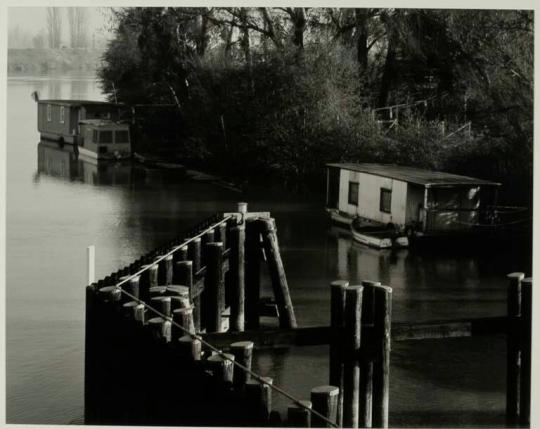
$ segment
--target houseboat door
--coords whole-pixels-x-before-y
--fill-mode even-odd
[[[327,167],[327,199],[326,203],[328,208],[338,209],[339,201],[340,174],[340,169],[336,167]]]

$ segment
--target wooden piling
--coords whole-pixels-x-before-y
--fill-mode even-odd
[[[279,319],[280,327],[285,328],[297,328],[297,323],[288,285],[282,260],[281,258],[274,219],[261,219],[263,244],[267,259],[268,267],[275,298],[279,309]]]
[[[231,228],[231,237],[230,244],[231,248],[230,259],[230,272],[229,277],[231,284],[231,304],[230,327],[231,331],[244,331],[245,327],[245,226],[243,224]]]
[[[223,356],[219,354],[215,354],[211,356],[207,359],[207,362],[215,380],[219,383],[222,383],[228,386],[232,385],[234,376],[234,355],[226,353],[224,353]]]
[[[173,254],[166,256],[163,262],[164,266],[164,283],[165,285],[169,285],[173,283]]]
[[[245,318],[246,316],[245,324],[247,329],[252,330],[259,328],[259,314],[261,263],[261,254],[260,227],[258,221],[254,219],[247,219],[246,224],[245,251]]]
[[[152,334],[156,340],[166,342],[170,342],[171,338],[171,325],[169,321],[167,321],[161,317],[153,317],[148,320],[148,326]]]
[[[288,407],[287,416],[287,427],[294,427],[311,428],[311,413],[312,405],[311,401],[303,400],[299,402],[302,402],[303,407],[297,404],[293,404]]]
[[[227,249],[228,242],[227,237],[227,224],[225,223],[221,223],[217,228],[217,233],[215,237],[215,241],[222,242],[224,247],[222,248]]]
[[[337,414],[337,407],[339,392],[339,388],[335,386],[327,385],[315,387],[311,391],[311,396],[312,408],[332,422],[336,424]],[[323,420],[314,414],[312,417],[312,427],[332,427],[329,423]]]
[[[521,304],[521,354],[522,352],[520,385],[519,406],[519,423],[522,425],[529,425],[530,421],[531,399],[531,366],[532,316],[532,278],[528,277],[523,279],[521,282],[522,299]]]
[[[223,271],[222,267],[223,263],[223,245],[219,242],[205,244],[205,252],[207,256],[207,267],[205,287],[205,325],[208,332],[222,332],[221,319],[224,306],[224,286]]]
[[[195,329],[193,319],[193,307],[183,308],[177,309],[173,311],[173,321],[179,325],[183,328],[183,330],[179,328],[174,324],[172,326],[172,339],[173,341],[177,338],[184,336],[187,333],[195,334]]]
[[[196,332],[200,332],[201,328],[201,304],[200,295],[194,296],[194,292],[193,288],[194,284],[193,279],[193,261],[189,260],[177,262],[175,266],[176,270],[177,282],[186,286],[189,290],[189,295],[190,299],[193,303],[193,315]]]
[[[151,298],[151,302],[150,303],[151,307],[152,307],[166,317],[170,317],[171,315],[171,301],[170,297],[162,296],[158,296],[160,297],[155,297]],[[164,316],[159,315],[162,317]]]
[[[360,358],[360,390],[359,413],[359,427],[372,428],[373,387],[373,360],[371,354],[365,353]],[[362,326],[373,326],[374,322],[374,304],[375,306],[374,293],[375,287],[382,285],[378,282],[364,280],[362,283],[363,288],[362,309],[361,322]],[[369,344],[362,338],[362,348],[369,349]]]
[[[375,348],[377,357],[374,363],[373,374],[373,398],[372,421],[373,427],[378,428],[388,428],[389,400],[389,382],[390,360],[391,338],[391,320],[392,288],[385,286],[376,286],[374,290],[374,306],[375,304],[374,324]]]
[[[208,264],[207,244],[209,244],[215,242],[215,231],[216,230],[212,229],[210,230],[205,232],[201,237],[201,258],[203,266]]]
[[[329,384],[339,388],[339,392],[337,410],[337,419],[336,421],[339,426],[343,426],[343,388],[344,384],[343,373],[343,360],[344,356],[343,345],[343,334],[344,320],[346,289],[349,285],[348,281],[337,280],[331,283],[330,287],[331,291],[331,318],[330,323],[333,333],[330,343],[329,368]]]
[[[343,427],[358,428],[359,420],[360,378],[360,357],[361,335],[361,318],[363,286],[350,286],[346,288],[345,309],[344,332],[343,344],[344,352],[344,374],[343,411]]]
[[[189,361],[197,361],[201,360],[201,343],[199,339],[195,339],[188,335],[184,335],[179,338],[177,342],[177,346],[181,356]]]
[[[263,426],[265,421],[268,421],[272,406],[272,390],[270,386],[273,382],[273,379],[269,377],[260,377],[266,383],[261,383],[260,381],[252,379],[247,382],[245,388],[246,397],[248,401],[248,406],[251,412],[254,416],[254,421]]]
[[[506,417],[508,425],[517,423],[519,415],[520,393],[521,357],[520,342],[521,332],[520,327],[521,305],[521,283],[524,278],[524,273],[517,272],[508,274],[507,307],[508,324],[507,333],[507,376],[506,399]]]
[[[236,362],[251,370],[253,349],[254,343],[250,341],[245,341],[241,342],[236,342],[231,344],[231,352],[234,356]],[[234,372],[234,384],[237,389],[243,388],[245,384],[249,381],[251,377],[250,373],[235,365]]]
[[[150,268],[148,269],[149,277],[149,288],[155,287],[158,286],[158,268],[159,268],[157,264],[151,264]]]
[[[192,267],[193,271],[193,275],[197,274],[201,268],[201,237],[197,237],[192,239],[188,246],[188,259],[192,261],[193,266]]]

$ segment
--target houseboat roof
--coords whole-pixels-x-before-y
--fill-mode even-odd
[[[443,172],[427,170],[413,167],[401,166],[388,164],[366,163],[332,163],[326,165],[328,166],[390,178],[427,187],[446,186],[480,185],[495,186],[500,186],[501,184],[497,182],[489,181],[472,177],[459,175]]]
[[[66,105],[75,106],[99,105],[114,107],[119,107],[125,105],[118,103],[114,103],[102,101],[83,100],[61,99],[45,99],[37,101],[39,102],[37,103],[50,104]]]
[[[83,124],[98,127],[123,126],[125,127],[129,126],[124,122],[114,121],[106,119],[86,119],[78,121],[80,122],[78,123]]]

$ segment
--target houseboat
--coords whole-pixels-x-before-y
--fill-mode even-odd
[[[61,147],[65,144],[75,145],[81,155],[96,159],[112,159],[131,155],[131,148],[129,126],[123,119],[127,116],[127,109],[124,105],[113,103],[95,101],[73,100],[37,100],[38,108],[38,129],[42,139],[57,141]]]
[[[500,183],[460,175],[403,166],[368,163],[336,163],[327,165],[327,185],[326,208],[333,221],[350,226],[354,238],[361,242],[376,247],[400,247],[407,246],[409,240],[424,237],[435,237],[465,235],[470,235],[487,229],[479,227],[493,222],[489,211],[495,206]]]

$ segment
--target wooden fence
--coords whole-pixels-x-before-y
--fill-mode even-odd
[[[530,410],[530,388],[531,280],[518,273],[509,274],[508,317],[428,322],[413,324],[391,322],[392,289],[370,280],[352,286],[346,281],[335,281],[330,285],[331,305],[330,326],[298,328],[278,244],[275,223],[268,213],[249,213],[245,204],[240,202],[237,212],[217,215],[201,224],[188,234],[144,256],[130,265],[86,288],[85,420],[86,424],[117,424],[214,426],[388,427],[391,341],[468,336],[493,332],[508,332],[508,370],[507,411],[508,423],[528,424]],[[253,349],[268,347],[285,347],[329,344],[329,384],[315,387],[302,398],[295,397],[274,384],[271,378],[261,377],[251,370]],[[265,260],[268,266],[274,300],[263,300],[260,295],[261,265]],[[291,402],[285,420],[272,408],[272,394],[285,395]],[[260,327],[260,318],[271,314],[279,319],[279,328]]]

